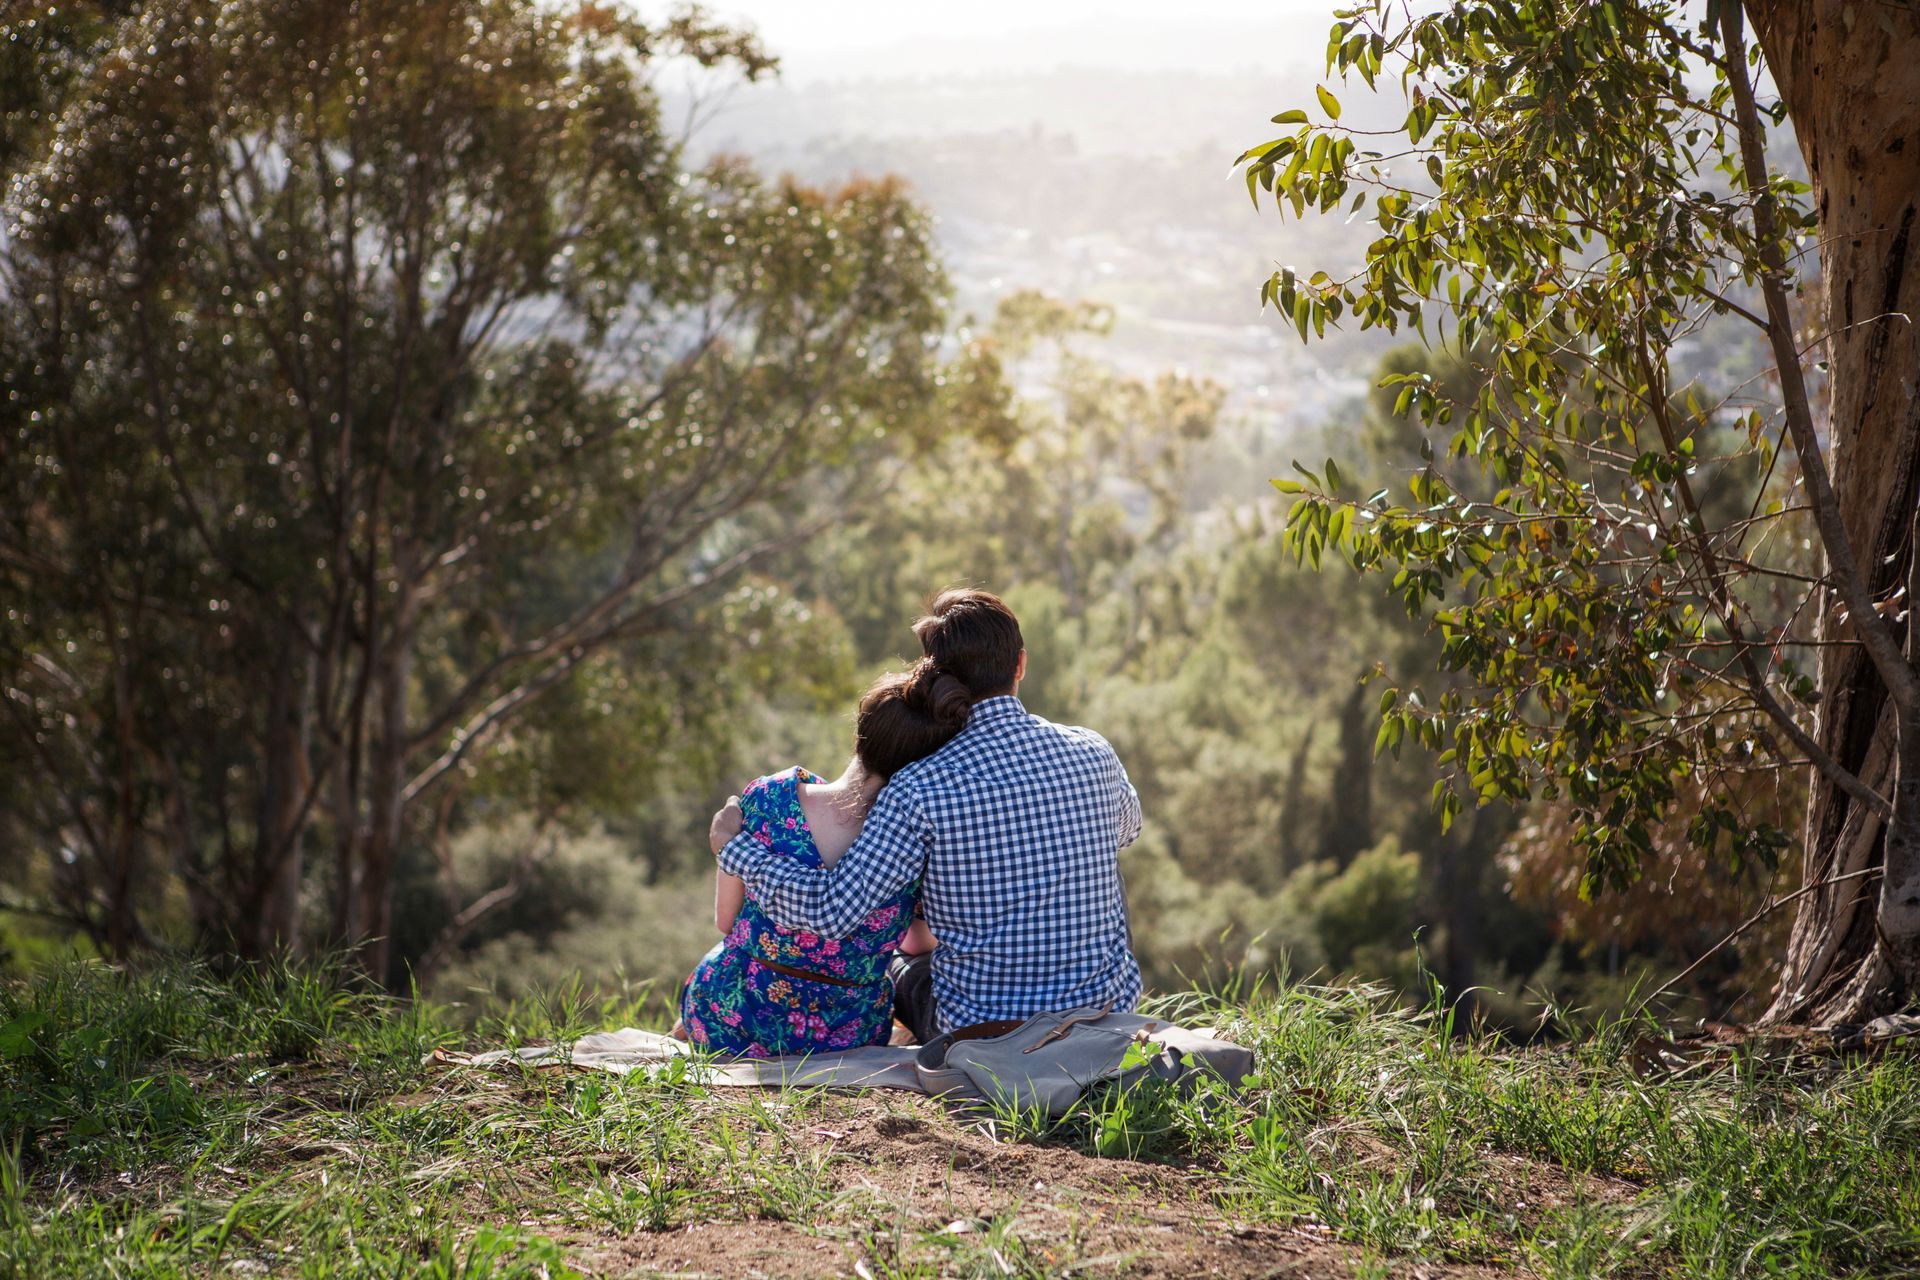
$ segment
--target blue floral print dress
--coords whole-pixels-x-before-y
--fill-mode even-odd
[[[697,965],[681,993],[681,1015],[689,1042],[719,1052],[760,1058],[887,1043],[892,1028],[893,990],[887,967],[911,923],[920,884],[914,883],[891,902],[868,914],[850,937],[834,939],[776,924],[761,910],[750,889],[728,934]],[[811,867],[824,865],[799,802],[799,785],[822,780],[799,766],[755,780],[740,796],[745,831],[778,855],[799,859]],[[799,973],[823,975],[836,982],[801,977]]]

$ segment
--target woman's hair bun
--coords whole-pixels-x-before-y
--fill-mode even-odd
[[[943,727],[957,730],[966,724],[975,697],[965,683],[929,658],[923,658],[910,670],[908,684],[903,693],[904,699],[917,710],[921,711]]]
[[[964,726],[969,717],[974,698],[966,684],[950,673],[941,670],[934,675],[929,691],[932,715],[937,722],[957,728]]]
[[[927,658],[905,671],[889,673],[878,678],[861,698],[855,721],[855,751],[865,765],[884,778],[906,765],[931,754],[954,738],[967,724],[975,698],[965,682]]]

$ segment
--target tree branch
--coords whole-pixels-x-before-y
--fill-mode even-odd
[[[456,731],[449,746],[405,786],[403,802],[410,803],[458,764],[485,734],[564,678],[573,667],[610,640],[693,595],[709,589],[770,554],[790,547],[845,513],[836,506],[825,515],[799,528],[741,550],[710,570],[645,602],[629,613],[590,634],[578,637],[548,669],[496,697]]]
[[[1752,654],[1754,644],[1747,639],[1723,569],[1711,545],[1702,512],[1685,466],[1677,471],[1675,487],[1688,514],[1696,555],[1709,582],[1709,592],[1736,647],[1736,657],[1755,702],[1827,780],[1883,817],[1891,817],[1891,803],[1840,764],[1776,699]],[[1639,327],[1637,351],[1649,405],[1668,453],[1679,456],[1679,443],[1668,411],[1665,386],[1653,366],[1647,348],[1645,325]]]
[[[1657,988],[1641,1001],[1634,1011],[1636,1017],[1654,1001],[1698,970],[1704,963],[1769,915],[1811,893],[1844,882],[1881,874],[1881,867],[1872,867],[1831,877],[1806,886],[1765,906],[1737,926],[1678,974]]]

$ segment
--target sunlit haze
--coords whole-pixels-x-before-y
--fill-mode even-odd
[[[853,0],[723,0],[709,7],[717,17],[755,30],[782,65],[776,81],[698,94],[696,149],[736,153],[825,185],[858,173],[904,176],[930,211],[960,314],[987,315],[1007,292],[1025,288],[1111,305],[1121,322],[1104,347],[1108,359],[1144,377],[1171,366],[1217,377],[1256,437],[1276,443],[1364,390],[1363,370],[1381,345],[1371,335],[1339,334],[1325,347],[1308,350],[1261,310],[1256,284],[1279,263],[1339,264],[1356,258],[1368,237],[1341,217],[1292,220],[1254,214],[1231,162],[1241,149],[1268,136],[1271,115],[1313,97],[1334,7],[1327,0],[1201,0],[1178,6],[1144,0],[995,0],[940,6]],[[1405,113],[1396,96],[1376,104],[1359,84],[1341,86],[1348,122],[1391,128]]]
[[[761,0],[712,6],[717,13],[751,23],[782,56],[789,76],[797,80],[843,76],[1029,71],[1063,64],[1138,69],[1229,70],[1295,62],[1303,51],[1316,50],[1329,20],[1330,6],[1317,0],[1206,0],[1174,6],[1146,0],[1050,0],[1042,4],[992,0],[961,6],[898,3],[893,0]]]

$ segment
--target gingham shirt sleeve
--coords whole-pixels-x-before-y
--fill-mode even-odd
[[[1123,764],[1115,756],[1119,777],[1119,785],[1122,791],[1120,825],[1118,836],[1118,847],[1125,848],[1132,844],[1140,835],[1143,821],[1141,804],[1137,791],[1131,783]]]
[[[1107,739],[1096,731],[1082,727],[1070,727],[1069,732],[1099,744],[1110,762],[1119,793],[1119,817],[1116,835],[1118,848],[1126,848],[1136,841],[1141,833],[1143,820],[1141,805],[1137,791],[1131,783],[1125,767]]]
[[[720,868],[743,879],[761,908],[777,922],[788,927],[812,930],[829,937],[850,936],[866,915],[885,905],[921,876],[933,833],[917,798],[908,787],[896,784],[884,788],[866,819],[860,836],[831,868],[807,866],[797,859],[775,855],[745,830],[723,847],[718,857]]]

